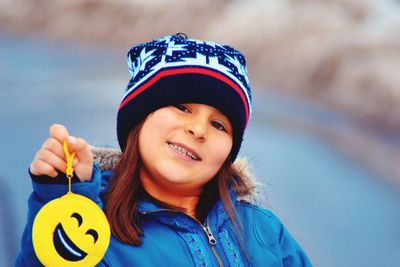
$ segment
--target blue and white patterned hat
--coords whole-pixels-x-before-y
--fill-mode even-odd
[[[251,115],[251,94],[244,56],[238,50],[226,45],[221,45],[213,42],[190,39],[181,33],[176,35],[168,36],[132,47],[128,53],[128,67],[132,76],[128,84],[123,98],[119,107],[117,118],[117,131],[118,139],[121,149],[125,149],[129,131],[145,118],[150,113],[162,107],[175,104],[192,103],[201,103],[215,107],[228,117],[233,127],[233,145],[230,157],[232,163],[236,158],[242,142],[244,131]]]

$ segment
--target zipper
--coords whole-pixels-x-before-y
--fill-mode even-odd
[[[190,216],[182,212],[170,209],[159,209],[161,210],[156,210],[148,212],[142,212],[143,215],[150,214],[160,212],[166,212],[179,213],[184,215],[190,218],[200,225],[207,237],[210,245],[210,247],[220,267],[224,267],[221,259],[214,247],[217,243],[217,241],[214,236],[209,226],[208,216],[206,222],[205,226],[197,219]]]
[[[219,266],[223,267],[223,264],[221,259],[214,247],[215,246],[217,242],[213,235],[211,230],[209,226],[208,218],[208,216],[206,220],[206,224],[207,225],[203,226],[203,229],[207,235],[209,241],[210,247],[212,251],[218,262]]]
[[[212,246],[216,245],[217,242],[213,235],[209,226],[207,225],[202,227],[206,234],[208,238],[210,245]]]

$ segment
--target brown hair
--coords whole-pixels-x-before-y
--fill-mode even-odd
[[[109,191],[106,195],[105,213],[110,224],[112,234],[122,242],[138,246],[142,243],[140,236],[144,234],[140,227],[139,201],[145,192],[139,176],[139,167],[141,163],[138,145],[139,133],[143,122],[130,131],[125,149],[113,172],[113,176],[110,181]],[[215,177],[205,184],[196,209],[197,216],[200,221],[204,220],[208,212],[217,199],[220,197],[224,207],[236,231],[240,233],[241,224],[236,215],[235,209],[229,191],[229,187],[238,188],[244,188],[249,191],[252,191],[241,178],[241,173],[230,161],[228,157]],[[172,207],[168,204],[158,201],[165,206]]]

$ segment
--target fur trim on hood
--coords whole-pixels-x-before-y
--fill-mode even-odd
[[[260,186],[253,174],[250,172],[250,168],[246,158],[240,157],[233,162],[234,166],[240,175],[240,179],[244,182],[245,186],[237,185],[233,188],[237,196],[238,200],[241,200],[249,202],[254,203],[258,197],[258,190],[257,190]],[[109,170],[113,170],[117,163],[121,155],[121,151],[117,149],[108,147],[100,147],[90,146],[94,159],[97,163],[102,171]]]

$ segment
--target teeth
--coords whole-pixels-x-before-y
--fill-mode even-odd
[[[194,160],[198,160],[198,158],[190,151],[188,151],[184,148],[175,144],[169,144],[169,146],[179,153],[181,153],[181,154],[186,156]]]

